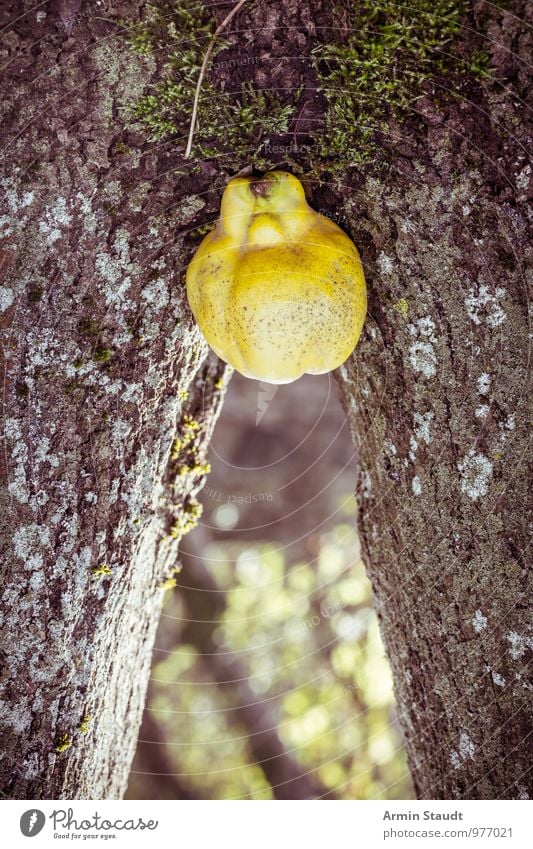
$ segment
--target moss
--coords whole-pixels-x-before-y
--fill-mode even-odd
[[[112,153],[118,156],[130,155],[132,153],[132,149],[121,141],[115,143],[112,149]]]
[[[103,346],[98,346],[94,352],[93,357],[96,362],[104,364],[109,362],[113,355],[112,349],[107,348]]]
[[[34,304],[38,303],[41,299],[43,294],[43,289],[41,285],[36,285],[29,288],[28,294],[28,304]]]
[[[108,577],[112,575],[112,569],[106,564],[104,563],[97,566],[91,568],[91,573],[93,577],[100,580],[105,577]]]
[[[60,753],[65,751],[70,748],[73,742],[73,738],[67,733],[62,733],[57,737],[55,748],[54,746],[54,751]]]
[[[478,50],[473,53],[470,59],[470,71],[476,76],[480,78],[491,75],[490,58],[487,52],[483,50]]]
[[[17,382],[15,386],[15,393],[17,397],[22,398],[26,398],[29,393],[29,388],[25,382]]]
[[[199,0],[184,0],[178,4],[167,2],[148,6],[146,19],[133,25],[127,25],[127,39],[135,53],[165,57],[159,82],[153,85],[148,92],[131,105],[131,116],[140,122],[152,142],[178,135],[181,141],[187,136],[195,90],[205,52],[217,25],[212,15]],[[193,150],[199,156],[229,159],[235,165],[252,160],[259,168],[269,164],[260,153],[261,144],[270,133],[286,133],[299,94],[293,92],[290,103],[285,104],[276,93],[257,89],[249,83],[243,83],[239,93],[225,91],[208,66],[201,89]],[[213,51],[211,61],[227,44],[220,38]]]
[[[98,336],[100,332],[100,329],[97,323],[92,319],[88,317],[83,317],[80,321],[78,325],[79,331],[85,335],[92,336]]]
[[[391,119],[407,115],[427,90],[436,95],[438,87],[434,85],[440,75],[464,74],[470,70],[479,76],[488,64],[480,52],[465,60],[459,55],[454,41],[460,30],[460,20],[466,9],[465,0],[412,0],[404,5],[388,0],[361,0],[353,13],[346,12],[342,22],[342,42],[319,45],[313,51],[313,63],[327,102],[325,137],[320,139],[321,156],[336,163],[342,169],[348,165],[367,162],[374,157],[381,134],[386,133]]]

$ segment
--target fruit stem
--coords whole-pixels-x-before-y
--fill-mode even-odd
[[[215,31],[204,56],[197,83],[195,94],[187,144],[184,156],[186,159],[190,157],[197,117],[199,97],[202,84],[208,62],[218,36],[230,22],[247,0],[239,0]]]
[[[270,193],[272,186],[271,181],[260,178],[259,179],[250,181],[249,186],[251,193],[256,197],[267,198]]]

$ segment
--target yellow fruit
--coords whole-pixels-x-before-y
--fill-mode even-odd
[[[290,383],[305,373],[320,374],[338,367],[352,352],[358,340],[366,314],[366,285],[359,255],[351,239],[335,224],[309,207],[301,183],[291,174],[273,171],[260,178],[235,178],[227,186],[222,198],[220,218],[215,229],[204,238],[187,270],[187,294],[192,311],[203,335],[216,354],[245,376],[272,383]]]

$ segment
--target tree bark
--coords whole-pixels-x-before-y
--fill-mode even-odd
[[[1,685],[3,757],[0,769],[1,794],[17,798],[117,798],[124,792],[140,723],[164,584],[177,561],[177,539],[197,509],[193,498],[204,478],[201,462],[223,394],[221,366],[206,362],[207,348],[191,320],[183,290],[183,261],[187,224],[203,205],[185,174],[177,183],[172,155],[144,150],[144,139],[125,134],[119,116],[134,88],[144,88],[153,70],[150,61],[136,59],[122,39],[115,37],[118,24],[96,18],[102,6],[55,3],[42,12],[24,14],[20,4],[3,4],[3,26],[18,18],[3,34],[2,181],[0,324],[3,355],[3,439],[1,459],[2,641]],[[185,428],[188,438],[185,456],[172,451],[173,439]],[[109,15],[133,15],[139,3],[126,3]]]
[[[526,210],[531,175],[521,94],[526,88],[528,34],[525,3],[513,4],[512,13],[480,2],[475,5],[476,27],[485,36],[498,82],[474,88],[468,100],[456,98],[439,107],[424,99],[416,105],[425,125],[417,136],[404,130],[388,171],[365,180],[355,193],[347,193],[342,210],[355,239],[362,244],[369,291],[369,314],[362,342],[339,373],[341,396],[352,429],[360,466],[358,476],[359,528],[391,667],[416,792],[423,798],[527,798],[531,793],[531,718],[527,663],[532,644],[527,608],[526,528],[528,503],[526,382],[528,375],[527,272],[530,256]]]

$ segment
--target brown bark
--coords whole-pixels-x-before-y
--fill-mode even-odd
[[[18,798],[120,798],[125,788],[141,717],[165,578],[175,564],[177,540],[168,535],[173,522],[188,519],[187,508],[203,477],[171,459],[171,446],[186,414],[195,418],[194,440],[201,460],[223,392],[215,387],[221,369],[202,364],[208,351],[191,321],[184,295],[182,273],[187,223],[204,204],[184,174],[177,189],[171,156],[143,150],[144,139],[124,134],[120,114],[135,88],[143,89],[153,70],[149,62],[137,60],[116,33],[120,28],[95,16],[95,7],[52,3],[43,16],[29,12],[2,33],[5,97],[2,104],[2,265],[0,326],[3,355],[3,441],[1,458],[2,642],[2,738],[1,793]],[[23,12],[20,4],[2,4],[3,27]],[[134,14],[137,3],[115,5],[114,15]]]

